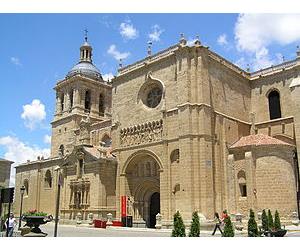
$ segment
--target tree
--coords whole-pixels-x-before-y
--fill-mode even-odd
[[[197,211],[193,213],[192,218],[192,222],[190,231],[189,236],[190,237],[199,237],[200,235],[200,222],[199,218],[198,213]]]
[[[251,208],[250,210],[250,214],[248,222],[248,237],[256,237],[260,234],[258,234],[258,229],[257,224],[255,220],[255,215],[253,210]]]
[[[182,218],[178,210],[174,215],[174,223],[172,233],[172,237],[185,237],[186,235],[185,230],[185,226],[183,222]]]
[[[274,224],[272,215],[270,209],[268,211],[268,226],[269,230],[272,230],[274,228]]]
[[[226,237],[234,237],[234,231],[233,226],[231,221],[230,216],[227,216],[224,220],[225,225],[223,235],[221,236]]]
[[[268,231],[269,229],[268,222],[268,218],[266,213],[264,209],[262,212],[262,230],[264,231]]]
[[[281,228],[281,224],[279,214],[277,210],[275,211],[274,226],[275,230],[280,230]]]

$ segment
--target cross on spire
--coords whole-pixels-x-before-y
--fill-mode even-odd
[[[85,39],[86,43],[87,41],[88,37],[87,39],[88,30],[86,29],[84,30],[85,34]]]

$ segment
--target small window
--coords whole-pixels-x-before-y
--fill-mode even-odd
[[[237,177],[238,179],[238,183],[240,191],[240,196],[243,197],[247,197],[247,190],[246,179],[246,175],[244,170],[240,170],[238,173]]]
[[[64,94],[62,94],[61,97],[61,111],[64,111]]]
[[[45,188],[52,188],[52,178],[51,171],[49,170],[47,170],[45,176],[44,184]]]
[[[84,172],[84,164],[83,159],[79,159],[79,173],[78,174],[80,177],[83,176]]]
[[[104,108],[104,97],[101,93],[99,96],[99,116],[103,116],[104,114],[105,109]]]
[[[177,162],[178,164],[180,156],[179,153],[179,149],[174,149],[176,150],[173,150],[170,156],[170,158],[171,164],[175,162]]]
[[[240,189],[241,197],[247,197],[247,188],[245,183],[243,184],[238,184],[240,185]]]
[[[90,112],[91,106],[91,95],[90,91],[87,90],[85,93],[85,110],[89,112]]]
[[[73,91],[72,89],[69,93],[70,103],[70,108],[74,107],[73,106]]]
[[[272,120],[273,119],[281,118],[281,112],[280,99],[279,92],[275,90],[274,90],[270,92],[268,96],[269,106],[270,119]]]
[[[110,147],[112,143],[112,139],[107,135],[104,135],[101,141],[101,145],[105,147]]]
[[[64,156],[64,145],[60,145],[59,150],[59,154],[62,156]]]
[[[25,188],[25,195],[28,196],[29,192],[29,183],[28,179],[25,179],[23,183],[23,185]]]

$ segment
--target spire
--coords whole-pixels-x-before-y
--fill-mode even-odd
[[[183,33],[181,33],[180,36],[179,44],[182,46],[184,46],[188,43],[187,42],[185,38]]]
[[[297,55],[297,59],[299,59],[300,57],[300,48],[298,44],[296,54]]]
[[[88,42],[88,38],[87,36],[88,30],[86,29],[84,30],[85,34],[84,39],[85,40],[84,44],[80,47],[80,59],[81,63],[82,61],[87,62],[92,62],[92,48]]]

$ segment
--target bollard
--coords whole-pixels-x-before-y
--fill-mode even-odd
[[[162,227],[162,216],[159,212],[156,216],[156,223],[155,228],[157,229],[161,229]]]
[[[89,213],[88,216],[89,221],[89,225],[92,225],[93,224],[93,220],[94,214],[93,213]]]
[[[236,221],[235,228],[240,231],[242,231],[244,227],[242,223],[242,214],[238,213],[235,215]]]
[[[106,226],[111,226],[113,224],[112,221],[112,214],[110,213],[107,214],[107,219]]]
[[[77,216],[77,221],[76,222],[77,224],[81,224],[82,222],[82,216],[80,212],[78,212],[76,218]]]

